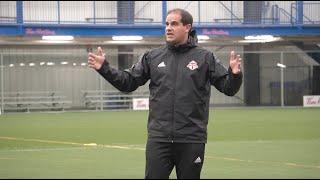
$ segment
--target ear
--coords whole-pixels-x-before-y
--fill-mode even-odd
[[[191,24],[187,24],[186,27],[186,32],[188,32],[188,34],[191,30]]]

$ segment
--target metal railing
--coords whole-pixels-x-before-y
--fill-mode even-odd
[[[168,1],[157,2],[149,1],[138,1],[129,9],[125,9],[118,7],[116,1],[110,2],[88,1],[66,2],[68,1],[46,1],[42,2],[34,1],[17,1],[15,4],[11,3],[6,3],[2,1],[0,4],[0,23],[38,23],[61,24],[119,24],[119,13],[125,13],[130,10],[135,11],[131,20],[127,22],[124,18],[120,24],[132,23],[136,25],[142,24],[145,25],[154,25],[165,24],[165,12],[171,8],[180,8],[188,10],[194,17],[195,24],[202,25],[202,24],[211,25],[235,25],[244,24],[244,3],[231,1],[219,1],[215,2],[205,1],[202,2],[198,1],[174,2]],[[312,3],[304,2],[302,7],[297,7],[297,2],[293,3],[287,2],[287,8],[280,7],[276,4],[264,8],[260,14],[252,15],[262,19],[258,23],[262,25],[286,24],[297,25],[298,23],[297,14],[302,12],[303,24],[320,24],[320,17],[319,13],[320,3],[318,2]],[[271,14],[264,13],[272,10]],[[211,6],[209,10],[207,6]],[[289,11],[284,9],[290,9]]]

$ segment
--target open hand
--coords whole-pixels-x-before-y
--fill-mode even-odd
[[[105,60],[105,55],[102,50],[101,47],[98,47],[95,54],[90,52],[89,54],[88,52],[88,61],[89,67],[95,69],[95,70],[99,70],[104,62]]]
[[[232,69],[232,73],[235,74],[239,74],[241,71],[241,62],[242,58],[241,60],[240,55],[235,55],[235,52],[233,51],[231,51],[230,60],[230,68]]]

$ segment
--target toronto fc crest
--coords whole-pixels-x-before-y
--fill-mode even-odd
[[[198,68],[198,65],[196,61],[193,60],[190,62],[189,63],[187,66],[190,70],[194,70]]]

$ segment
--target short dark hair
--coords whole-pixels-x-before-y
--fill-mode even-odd
[[[167,12],[167,16],[172,13],[176,13],[176,12],[180,13],[181,17],[181,21],[183,25],[191,24],[192,27],[193,22],[193,18],[191,14],[187,11],[183,9],[177,8],[170,10]]]

